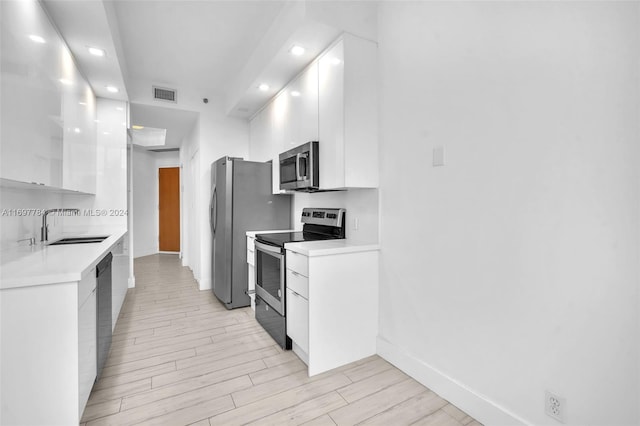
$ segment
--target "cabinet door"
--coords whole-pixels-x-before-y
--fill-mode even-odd
[[[62,132],[62,96],[65,84],[71,84],[65,73],[64,60],[68,55],[57,34],[39,3],[35,1],[0,2],[0,33],[1,44],[0,53],[2,62],[1,85],[1,167],[3,178],[52,186],[61,186]]]
[[[287,289],[286,313],[287,329],[287,334],[305,353],[309,353],[309,307],[308,300],[290,289]]]
[[[79,284],[79,297],[84,294],[87,287],[91,289],[88,295],[84,301],[79,299],[80,304],[78,311],[78,353],[79,407],[79,417],[83,412],[97,374],[97,362],[96,321],[96,287],[95,268]]]
[[[288,102],[288,114],[286,118],[286,128],[283,151],[293,148],[309,141],[314,141],[318,140],[318,65],[315,61],[297,78],[289,84],[283,92],[289,97]]]
[[[279,154],[284,151],[284,147],[287,146],[287,142],[291,137],[291,128],[288,124],[288,119],[291,112],[290,105],[290,96],[287,95],[286,91],[282,91],[272,101],[268,108],[270,112],[271,120],[271,141],[270,152],[273,157],[278,157]]]
[[[1,125],[0,151],[2,178],[86,192],[95,192],[96,145],[95,114],[95,96],[75,65],[71,53],[37,0],[16,2],[0,2],[0,29],[2,70],[1,77]]]
[[[340,188],[345,186],[344,153],[344,114],[345,110],[344,97],[344,42],[341,40],[329,50],[320,58],[318,71],[319,81],[319,140],[320,187],[325,188]],[[377,123],[371,123],[373,127]]]
[[[250,157],[252,161],[267,161],[271,159],[270,144],[271,127],[269,112],[268,108],[265,108],[253,118],[250,123]]]
[[[97,146],[96,119],[96,99],[89,85],[80,76],[75,69],[76,84],[68,88],[63,95],[63,145],[62,168],[62,188],[90,193],[95,193],[96,189]]]

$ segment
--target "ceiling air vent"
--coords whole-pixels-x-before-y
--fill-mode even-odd
[[[177,103],[177,91],[173,89],[162,88],[154,86],[153,89],[153,95],[154,99],[168,102]]]
[[[148,149],[148,151],[159,152],[169,152],[178,151],[181,149],[177,147],[172,147],[170,148],[164,148],[152,149]]]

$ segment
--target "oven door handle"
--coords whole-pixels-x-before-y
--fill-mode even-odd
[[[278,255],[282,255],[282,251],[281,251],[280,247],[278,247],[272,246],[255,241],[255,248],[264,252],[266,252],[273,253]]]

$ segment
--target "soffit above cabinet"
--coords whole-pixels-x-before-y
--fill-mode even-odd
[[[288,3],[275,20],[267,33],[242,70],[231,83],[226,104],[226,111],[229,116],[248,118],[255,114],[338,37],[342,32],[348,32],[376,42],[377,32],[377,7],[375,2],[341,2],[299,1]],[[306,49],[302,55],[296,56],[291,54],[291,48],[295,45]],[[259,86],[264,83],[270,87],[266,90],[260,90]]]
[[[121,66],[121,47],[117,30],[111,30],[118,25],[114,20],[113,5],[109,1],[94,1],[42,0],[45,9],[51,17],[72,53],[78,66],[90,84],[96,96],[104,98],[127,101],[128,97]],[[89,51],[90,47],[102,49],[105,56],[96,56]],[[108,85],[117,88],[118,92],[114,93],[107,90]]]

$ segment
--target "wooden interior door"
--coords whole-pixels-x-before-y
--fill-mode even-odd
[[[179,167],[173,167],[171,168],[159,168],[159,251],[180,252],[180,178]]]

